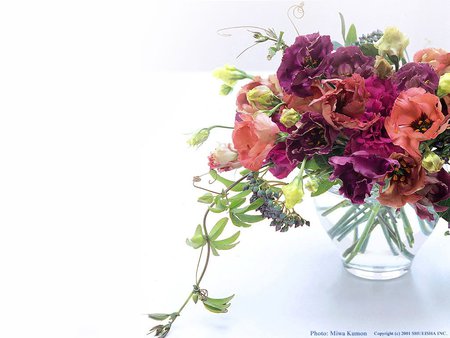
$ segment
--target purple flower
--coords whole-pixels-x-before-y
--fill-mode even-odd
[[[344,155],[348,155],[363,150],[375,155],[386,158],[390,157],[391,153],[397,152],[402,153],[403,149],[393,144],[384,127],[384,119],[383,117],[366,130],[356,131],[352,134],[346,146]]]
[[[327,78],[344,78],[356,73],[361,75],[362,77],[367,78],[373,74],[375,59],[369,56],[365,56],[357,46],[350,46],[346,47],[340,47],[333,53],[328,55],[326,59],[327,66],[326,73]]]
[[[333,47],[329,36],[322,36],[318,33],[301,36],[298,36],[293,44],[285,50],[280,66],[277,72],[277,76],[281,86],[287,94],[295,94],[301,97],[304,97],[312,95],[310,87],[314,79],[323,75],[326,65],[325,58],[327,54],[331,53]]]
[[[375,76],[371,76],[365,80],[365,87],[369,94],[369,97],[366,101],[366,112],[378,113],[383,116],[388,116],[397,97],[397,91],[395,87],[392,83],[390,79],[381,79]]]
[[[371,154],[366,151],[358,151],[349,156],[334,156],[329,159],[329,163],[335,168],[329,180],[341,179],[342,185],[339,192],[355,204],[363,204],[366,197],[369,196],[373,186],[376,181],[381,179],[387,174],[393,171],[394,167],[398,162],[394,160],[381,157]]]
[[[267,161],[273,163],[273,166],[269,170],[276,178],[281,179],[287,177],[296,167],[296,163],[291,162],[287,157],[286,148],[286,142],[280,142],[270,151],[267,157]]]
[[[403,91],[410,88],[415,87],[422,88],[429,92],[434,94],[437,89],[439,81],[438,75],[430,65],[426,63],[420,63],[410,62],[401,67],[392,77],[392,81],[397,87],[398,91]]]
[[[450,175],[445,169],[441,169],[437,174],[433,174],[426,177],[426,186],[421,190],[416,193],[423,196],[423,198],[417,202],[414,206],[419,217],[423,219],[427,219],[433,222],[434,218],[432,213],[428,210],[432,206],[436,212],[441,212],[446,211],[448,207],[438,205],[439,202],[446,200],[450,197]]]
[[[290,161],[294,163],[302,162],[305,157],[311,158],[314,154],[328,154],[331,150],[333,144],[337,137],[338,133],[335,129],[328,125],[323,117],[320,113],[312,112],[307,112],[302,115],[300,122],[300,127],[287,138],[287,156]]]

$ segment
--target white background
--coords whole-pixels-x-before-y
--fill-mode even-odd
[[[198,192],[191,187],[191,177],[207,170],[205,157],[218,141],[227,141],[229,133],[218,133],[199,151],[186,148],[187,133],[214,123],[230,123],[233,118],[233,99],[217,96],[219,84],[208,75],[212,69],[227,62],[252,71],[274,71],[278,62],[266,63],[264,47],[257,47],[236,61],[234,57],[252,41],[244,32],[225,39],[216,35],[216,30],[227,26],[253,24],[286,30],[287,41],[294,36],[284,13],[291,2],[173,2],[80,0],[76,1],[1,1],[0,11],[0,337],[84,337],[142,337],[153,324],[143,313],[176,310],[191,288],[197,253],[183,243],[191,235],[203,211],[195,202]],[[416,258],[411,274],[396,281],[374,283],[353,278],[342,270],[336,250],[317,222],[309,201],[300,208],[314,225],[279,235],[263,222],[243,232],[239,247],[213,260],[204,284],[217,298],[236,292],[229,315],[211,315],[198,306],[190,306],[178,320],[171,337],[307,337],[310,330],[432,329],[450,331],[449,315],[450,255],[449,239],[442,236],[445,226],[442,222]],[[410,51],[433,45],[450,50],[447,34],[450,27],[446,16],[450,7],[446,1],[376,1],[362,5],[360,1],[327,2],[307,1],[300,29],[303,34],[319,30],[339,38],[338,10],[363,33],[394,23],[412,38]]]

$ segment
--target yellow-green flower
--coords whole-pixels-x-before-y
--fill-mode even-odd
[[[305,187],[308,190],[313,193],[317,191],[319,186],[317,179],[312,178],[306,182]]]
[[[398,28],[394,27],[389,27],[384,30],[383,36],[373,45],[378,49],[378,51],[381,56],[387,55],[391,56],[395,55],[400,59],[403,57],[405,49],[409,44],[409,39],[401,32],[400,32]]]
[[[208,138],[210,133],[210,128],[203,128],[194,134],[187,142],[190,146],[199,146],[203,144]]]
[[[424,153],[422,161],[422,167],[423,167],[430,173],[435,173],[441,170],[445,162],[436,154],[428,149]]]
[[[450,94],[450,73],[446,73],[440,77],[438,89],[437,94],[438,96],[442,97],[446,95]]]
[[[283,109],[280,119],[280,122],[285,126],[288,128],[290,128],[296,124],[299,120],[300,119],[300,115],[295,109],[291,108],[287,109]]]
[[[246,95],[248,102],[255,108],[261,110],[272,108],[280,103],[280,99],[274,94],[270,88],[264,85],[259,85],[248,91]]]
[[[285,199],[285,204],[286,208],[291,209],[297,204],[301,202],[303,198],[304,194],[303,184],[303,180],[301,176],[297,176],[292,182],[288,184],[283,186],[282,189]]]
[[[384,79],[392,75],[393,71],[392,65],[383,57],[379,56],[376,56],[376,58],[374,66],[377,77]]]

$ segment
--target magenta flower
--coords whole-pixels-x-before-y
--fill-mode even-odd
[[[296,167],[296,163],[291,162],[287,157],[286,146],[286,142],[280,142],[270,151],[267,157],[267,161],[273,163],[273,166],[269,170],[276,178],[281,179],[287,177]]]
[[[415,87],[422,88],[431,93],[435,94],[439,82],[439,78],[437,74],[434,70],[429,64],[425,63],[420,63],[410,62],[401,67],[392,77],[392,82],[396,85],[399,92]]]
[[[300,122],[300,127],[287,138],[287,156],[291,162],[296,163],[303,161],[305,157],[310,158],[316,154],[328,154],[331,150],[334,142],[338,135],[338,131],[337,131],[327,124],[324,118],[320,113],[311,112],[307,112],[302,115]]]
[[[343,182],[339,192],[355,204],[363,204],[366,197],[370,196],[373,185],[379,180],[383,179],[385,175],[393,171],[395,165],[399,163],[395,160],[381,157],[371,154],[366,151],[358,151],[349,156],[334,156],[329,159],[329,163],[335,168],[329,180],[339,179]]]
[[[334,53],[330,54],[326,57],[327,68],[325,72],[327,78],[344,78],[356,73],[361,75],[362,77],[367,78],[373,74],[375,59],[369,56],[365,56],[357,46],[350,46],[346,47],[340,47]]]
[[[313,94],[310,88],[314,79],[320,77],[324,72],[326,67],[325,56],[332,52],[333,47],[329,36],[322,36],[318,33],[301,36],[298,36],[293,44],[285,50],[279,69],[278,67],[277,76],[281,86],[287,94],[295,94],[301,97],[309,96]]]
[[[345,148],[345,155],[349,155],[358,151],[363,150],[375,155],[386,158],[390,157],[391,154],[395,152],[403,152],[401,148],[393,144],[384,127],[384,119],[383,117],[366,130],[356,131],[352,134]]]
[[[388,116],[397,97],[397,91],[395,87],[392,83],[390,79],[381,79],[375,76],[371,76],[365,80],[365,87],[369,95],[366,101],[366,112],[378,113],[382,116]]]

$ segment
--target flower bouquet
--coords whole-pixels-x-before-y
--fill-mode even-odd
[[[207,310],[217,313],[226,313],[233,297],[213,298],[201,284],[212,257],[237,246],[240,231],[225,237],[224,231],[229,223],[238,228],[247,228],[257,222],[268,220],[277,232],[311,224],[295,210],[307,191],[316,199],[317,211],[328,233],[341,249],[344,263],[349,271],[361,277],[376,279],[396,278],[406,272],[418,247],[431,232],[439,218],[450,221],[450,175],[447,169],[450,155],[450,54],[441,49],[431,48],[417,51],[410,62],[406,51],[409,41],[397,28],[389,28],[358,37],[354,24],[347,30],[341,14],[343,43],[332,41],[330,37],[317,33],[298,35],[291,45],[285,43],[282,32],[277,33],[272,29],[249,27],[257,44],[270,43],[268,58],[282,52],[282,60],[275,74],[265,78],[247,73],[232,66],[226,66],[213,73],[222,81],[221,93],[228,96],[239,81],[246,81],[237,92],[236,109],[229,121],[232,126],[214,126],[201,129],[188,141],[191,146],[199,146],[206,141],[214,128],[230,128],[232,142],[221,145],[212,152],[208,159],[212,186],[205,186],[200,176],[194,177],[194,186],[206,191],[197,201],[206,204],[204,218],[186,244],[199,251],[194,287],[179,310],[171,313],[153,313],[148,317],[161,322],[149,331],[159,337],[165,337],[181,312],[190,301],[202,303]],[[240,170],[238,179],[230,179],[225,172]],[[210,224],[210,216],[215,214],[219,218]]]

